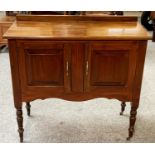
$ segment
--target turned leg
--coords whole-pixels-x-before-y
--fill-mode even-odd
[[[18,129],[20,140],[20,142],[23,142],[23,131],[24,133],[23,124],[23,119],[22,112],[22,108],[18,108],[17,110],[16,108],[17,121],[18,125]]]
[[[125,109],[126,104],[127,103],[123,102],[121,104],[121,110],[120,115],[123,115],[123,113]]]
[[[131,140],[129,139],[133,136],[135,123],[136,119],[137,109],[139,107],[135,106],[131,106],[130,116],[130,120],[129,131],[129,137],[128,135],[127,140]]]
[[[31,108],[30,102],[26,102],[27,115],[30,116],[30,112]]]

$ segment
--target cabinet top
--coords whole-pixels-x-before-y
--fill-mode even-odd
[[[137,21],[137,17],[114,16],[57,16],[37,16],[27,15],[25,16],[18,16],[17,15],[16,20],[4,35],[3,37],[7,39],[40,39],[63,40],[148,40],[152,39],[152,35],[148,31],[144,29],[142,25]]]

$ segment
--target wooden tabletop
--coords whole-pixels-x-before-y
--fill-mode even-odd
[[[117,40],[150,40],[152,39],[152,35],[144,29],[142,25],[136,20],[135,21],[135,17],[123,17],[125,16],[119,17],[109,17],[111,16],[103,17],[98,17],[92,16],[94,17],[76,16],[41,16],[37,17],[33,16],[27,16],[23,17],[17,17],[17,19],[4,35],[3,37],[9,39],[17,38],[20,39],[41,39],[64,40]]]

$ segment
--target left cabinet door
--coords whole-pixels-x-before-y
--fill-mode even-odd
[[[70,62],[70,51],[68,45],[62,42],[44,41],[23,41],[21,40],[17,42],[18,51],[19,71],[21,83],[22,95],[23,98],[30,98],[34,99],[40,97],[44,98],[51,97],[57,97],[62,94],[70,91],[70,84],[69,80],[70,74],[69,68]]]

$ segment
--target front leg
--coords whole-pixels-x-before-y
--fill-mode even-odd
[[[23,124],[23,119],[22,112],[23,114],[22,109],[23,108],[18,108],[16,109],[17,121],[18,125],[18,129],[20,140],[20,142],[23,142],[23,131],[24,133]]]
[[[127,103],[123,102],[121,104],[121,110],[120,115],[123,115],[124,109],[125,111],[126,104]]]
[[[30,102],[26,102],[27,115],[30,116],[31,107]]]
[[[136,119],[137,110],[138,106],[136,105],[135,107],[134,103],[132,103],[131,108],[130,115],[130,119],[129,132],[129,137],[128,135],[127,140],[131,140],[129,139],[132,138],[134,132],[134,128]]]

